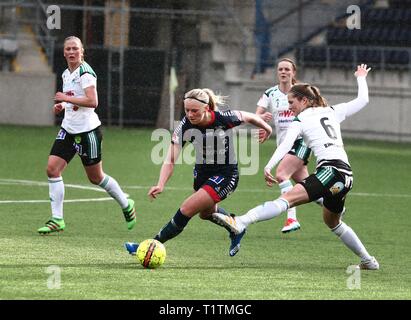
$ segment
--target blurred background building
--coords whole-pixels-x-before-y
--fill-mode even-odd
[[[58,123],[51,113],[52,99],[56,90],[61,88],[61,74],[66,67],[62,49],[64,38],[74,34],[82,39],[86,50],[86,58],[98,75],[99,106],[97,112],[105,125],[128,126],[169,127],[170,117],[170,69],[175,68],[178,84],[175,94],[175,120],[181,119],[183,93],[195,87],[207,87],[229,97],[232,108],[254,112],[259,96],[276,82],[275,64],[280,57],[289,57],[297,62],[299,80],[317,85],[331,104],[347,101],[356,96],[357,88],[353,73],[357,63],[368,63],[373,69],[368,78],[370,90],[370,105],[356,116],[343,123],[344,136],[399,141],[411,141],[411,107],[409,102],[411,83],[411,0],[287,0],[34,0],[0,0],[0,123],[47,125]],[[61,24],[59,29],[48,28],[47,23],[54,12],[52,5],[60,10]]]

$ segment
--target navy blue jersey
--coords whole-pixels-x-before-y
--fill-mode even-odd
[[[230,171],[237,169],[237,160],[233,143],[233,134],[231,128],[238,126],[242,123],[241,112],[230,111],[211,111],[212,118],[210,122],[207,126],[203,127],[191,124],[187,117],[184,117],[179,125],[175,130],[172,139],[172,143],[183,146],[187,142],[193,143],[196,153],[196,163],[195,167],[197,171],[208,172],[212,173]]]

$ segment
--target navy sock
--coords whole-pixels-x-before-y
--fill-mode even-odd
[[[230,215],[224,208],[220,207],[218,207],[217,210],[217,212],[228,216]]]
[[[174,216],[159,232],[154,238],[155,239],[163,243],[175,237],[182,232],[184,228],[187,224],[191,218],[184,215],[182,213],[180,209],[178,209],[178,210]]]
[[[217,212],[223,214],[227,216],[231,216],[230,215],[224,208],[220,207],[218,207]],[[222,226],[215,220],[214,219],[210,214],[209,220],[215,224],[219,226]],[[231,235],[231,231],[230,228],[229,228],[225,226],[224,227]]]

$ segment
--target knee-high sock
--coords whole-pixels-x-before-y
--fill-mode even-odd
[[[371,257],[364,246],[361,241],[351,227],[350,227],[343,222],[339,222],[341,223],[334,228],[330,230],[337,235],[346,246],[353,252],[363,260],[369,260]]]
[[[154,238],[155,239],[163,243],[175,237],[182,232],[184,228],[187,224],[191,218],[191,217],[186,216],[182,213],[180,209],[178,209],[176,213],[172,219],[164,226]]]
[[[293,186],[290,180],[286,180],[279,184],[281,194],[283,194],[289,191],[293,188]],[[296,213],[296,208],[294,207],[287,209],[287,218],[290,218],[294,220],[297,220]]]
[[[108,194],[118,202],[122,209],[124,209],[128,207],[128,201],[126,196],[115,179],[107,175],[105,175],[103,179],[99,184],[99,186],[105,190]]]
[[[65,191],[63,179],[62,177],[59,177],[55,178],[48,178],[49,190],[49,198],[50,196],[51,205],[52,217],[55,218],[59,219],[63,219],[63,206]]]
[[[288,201],[282,198],[278,198],[277,200],[271,201],[266,202],[262,205],[256,207],[250,210],[244,215],[240,216],[236,218],[247,227],[249,224],[261,221],[268,220],[280,215],[280,214],[288,209],[289,205]]]

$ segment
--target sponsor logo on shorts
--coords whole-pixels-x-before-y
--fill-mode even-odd
[[[74,144],[74,147],[76,151],[80,156],[83,155],[82,150],[82,146],[78,144]]]
[[[331,191],[332,195],[335,195],[342,191],[344,188],[344,184],[341,182],[336,182],[329,190]]]
[[[66,136],[66,132],[63,130],[61,128],[57,135],[56,140],[64,140]]]
[[[225,180],[224,177],[218,176],[214,176],[208,179],[210,180],[216,184],[217,185],[224,181]]]

